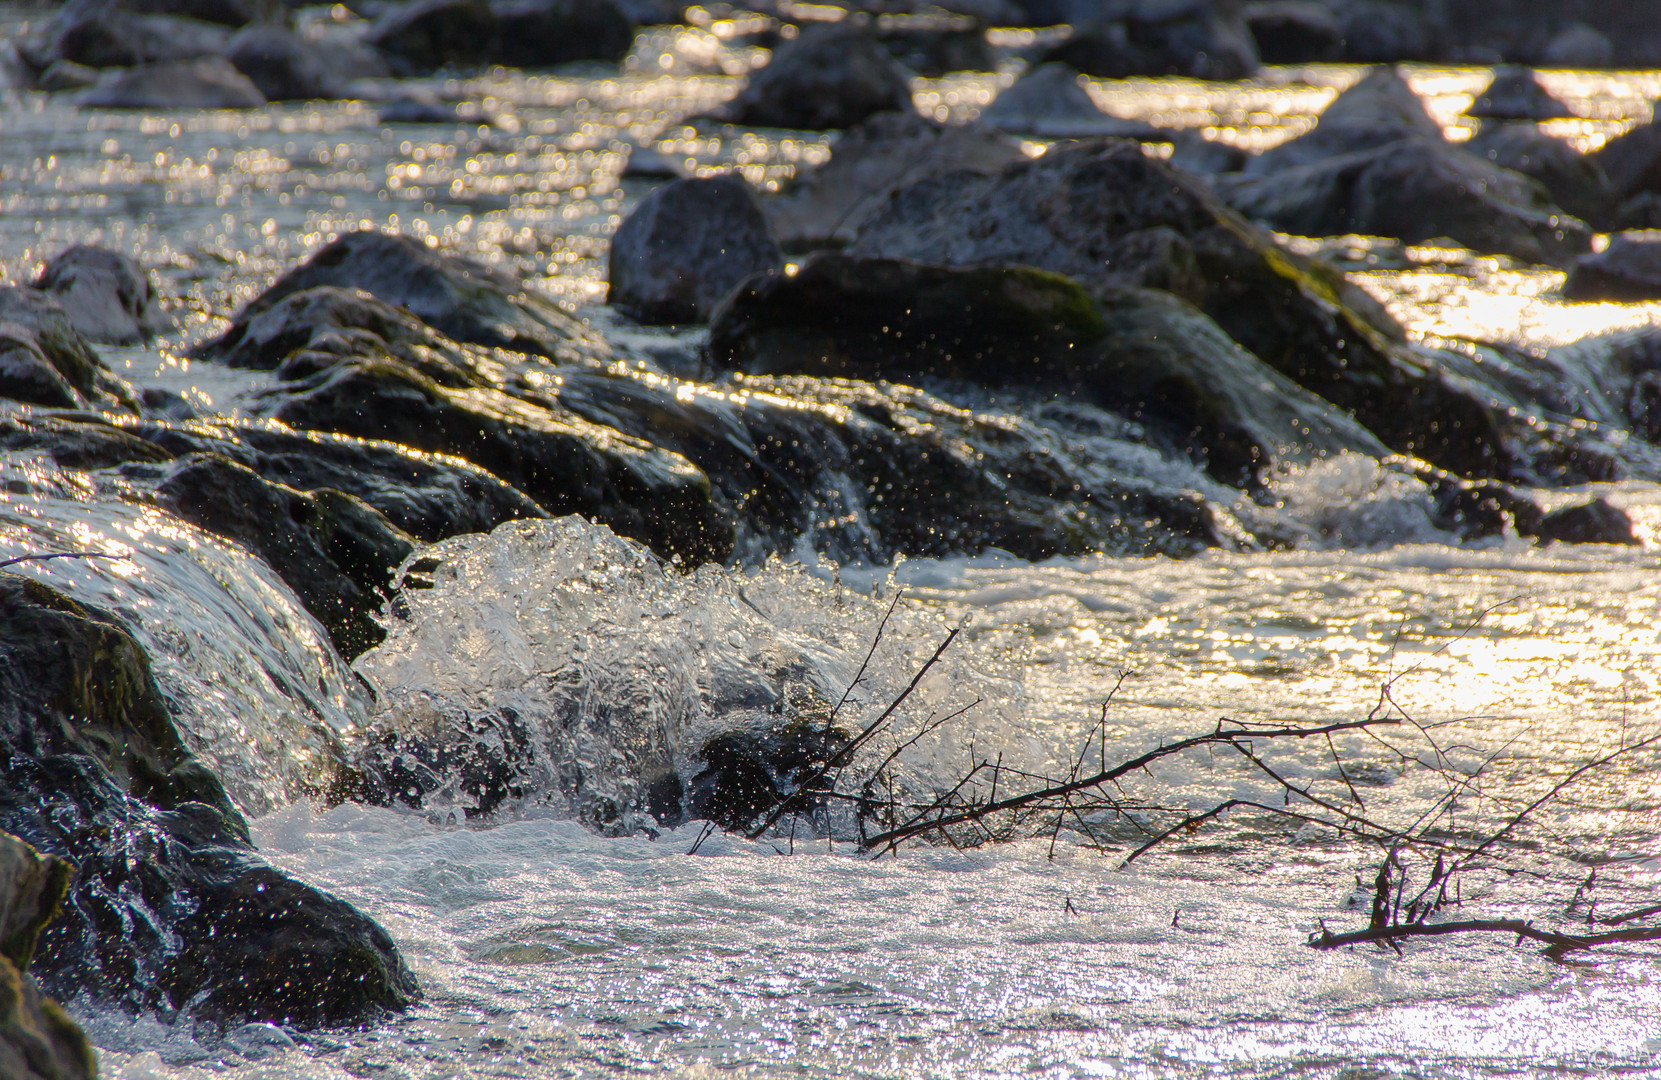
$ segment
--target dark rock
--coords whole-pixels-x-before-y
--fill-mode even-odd
[[[681,161],[649,148],[636,146],[629,148],[626,164],[620,173],[620,179],[663,180],[673,180],[685,178],[689,173]]]
[[[37,85],[35,67],[26,60],[13,41],[0,41],[0,93],[25,91],[33,89],[48,89]]]
[[[490,61],[525,68],[543,68],[574,61],[591,60],[618,64],[628,54],[635,36],[636,24],[611,0],[494,0],[492,7],[496,23],[497,44]]]
[[[1243,5],[1242,16],[1262,61],[1271,64],[1294,64],[1332,62],[1343,58],[1345,39],[1344,26],[1330,8],[1314,0],[1254,0]]]
[[[200,60],[149,64],[106,74],[82,98],[80,104],[88,108],[133,109],[230,109],[257,108],[266,104],[265,98],[251,81],[222,58],[205,58]]]
[[[1499,167],[1534,179],[1545,189],[1554,204],[1583,220],[1598,222],[1607,220],[1612,199],[1608,180],[1595,160],[1581,154],[1565,141],[1549,136],[1531,122],[1488,124],[1460,148]]]
[[[255,316],[293,293],[322,286],[360,289],[388,303],[403,307],[434,328],[458,341],[498,347],[560,359],[592,359],[606,355],[605,343],[553,301],[528,290],[508,275],[467,259],[442,253],[410,237],[365,230],[338,236],[248,304],[238,316],[240,321]]]
[[[1406,137],[1394,143],[1264,175],[1220,180],[1218,191],[1241,213],[1283,231],[1312,236],[1358,234],[1393,237],[1412,244],[1446,236],[1477,252],[1512,256],[1526,262],[1560,264],[1590,247],[1591,233],[1583,223],[1552,203],[1548,192],[1539,183],[1437,141]]]
[[[1442,142],[1443,131],[1427,112],[1423,103],[1395,67],[1383,66],[1371,70],[1363,79],[1337,96],[1323,111],[1314,128],[1255,157],[1244,171],[1253,174],[1267,174],[1293,167],[1314,164],[1362,150],[1377,149],[1409,137]]]
[[[1538,51],[1538,63],[1543,67],[1572,69],[1605,68],[1614,66],[1616,48],[1613,41],[1602,32],[1584,23],[1574,22],[1564,27],[1548,38]]]
[[[386,636],[374,617],[383,602],[393,571],[414,548],[414,541],[366,503],[338,491],[321,491],[308,494],[265,479],[244,466],[213,454],[192,454],[164,467],[129,471],[129,475],[156,480],[156,497],[171,513],[201,528],[238,543],[261,557],[289,586],[324,627],[343,658],[353,659]]]
[[[1600,149],[1588,155],[1608,176],[1614,195],[1623,201],[1644,192],[1661,193],[1661,123],[1653,121],[1638,125],[1604,144]]]
[[[639,321],[650,323],[706,322],[715,308],[738,284],[755,274],[782,271],[785,260],[751,185],[736,173],[725,173],[715,177],[677,180],[659,187],[639,203],[619,227],[610,244],[607,301]]]
[[[251,850],[245,825],[215,777],[185,750],[141,645],[111,616],[19,575],[0,574],[0,733],[7,750],[0,778],[0,824],[38,849],[74,860],[76,868],[63,911],[41,934],[34,970],[52,992],[139,1011],[179,1012],[228,1024],[260,1019],[306,1026],[362,1024],[413,1002],[419,990],[384,931],[341,901],[276,874]],[[289,903],[263,909],[265,952],[255,948],[234,913],[238,898],[277,888]],[[303,1005],[267,980],[262,973],[304,960],[306,994]],[[243,947],[207,951],[189,943],[215,941],[222,931]],[[196,949],[182,965],[180,953]]]
[[[725,733],[707,740],[700,753],[704,767],[688,782],[686,794],[686,818],[693,820],[709,820],[731,831],[750,827],[788,796],[802,789],[797,806],[806,813],[823,803],[812,787],[802,790],[846,745],[852,736],[847,733],[805,722],[765,729]],[[822,791],[829,786],[820,780]]]
[[[1258,68],[1259,60],[1253,40],[1235,5],[1227,0],[1135,0],[1121,15],[1116,7],[1097,21],[1079,28],[1073,37],[1045,54],[1044,61],[1061,61],[1088,75],[1104,78],[1174,75],[1216,80],[1230,80],[1248,77]]]
[[[150,278],[132,258],[98,247],[79,245],[69,248],[48,263],[34,283],[34,288],[55,297],[63,306],[76,330],[89,341],[113,344],[132,344],[174,329],[173,320],[161,309]]]
[[[1612,219],[1606,219],[1615,231],[1634,231],[1661,230],[1661,192],[1643,192],[1623,201],[1616,209]]]
[[[1027,264],[1067,275],[1092,286],[1165,288],[1206,312],[1236,341],[1277,371],[1350,413],[1391,448],[1421,457],[1459,474],[1485,476],[1527,475],[1535,441],[1507,411],[1513,406],[1480,390],[1481,371],[1445,370],[1448,361],[1418,355],[1386,314],[1335,271],[1297,257],[1220,205],[1200,182],[1148,157],[1134,144],[1112,141],[1053,149],[1039,159],[1015,163],[995,177],[953,177],[917,183],[896,195],[864,225],[849,253],[948,265]],[[1433,427],[1416,418],[1439,417]]]
[[[17,838],[0,832],[0,960],[0,1074],[15,1080],[92,1080],[96,1075],[96,1057],[84,1034],[55,1001],[43,997],[33,977],[26,974],[40,931],[57,913],[75,869],[71,864],[49,855],[42,855]]]
[[[0,287],[0,397],[36,404],[69,408],[100,406],[138,411],[131,390],[112,374],[95,351],[79,333],[69,315],[53,296],[30,288]]]
[[[1432,59],[1431,32],[1423,13],[1403,4],[1370,0],[1357,0],[1343,5],[1340,13],[1343,29],[1343,60],[1352,63],[1373,64],[1421,61]]]
[[[1099,290],[1094,297],[1067,278],[1024,267],[948,268],[823,253],[807,261],[796,275],[756,279],[734,296],[712,327],[708,353],[715,365],[760,374],[788,374],[915,383],[920,379],[963,380],[990,387],[1040,387],[1111,409],[1145,427],[1150,441],[1177,456],[1186,454],[1224,483],[1256,488],[1273,465],[1349,450],[1382,456],[1385,447],[1359,425],[1242,350],[1205,316],[1172,296],[1144,290]]]
[[[51,455],[55,463],[62,467],[85,470],[98,469],[131,462],[157,462],[167,460],[174,454],[108,420],[100,418],[71,419],[65,416],[46,416],[25,412],[14,412],[0,420],[0,449],[11,451],[43,451]]]
[[[1468,116],[1481,119],[1538,121],[1576,116],[1573,112],[1539,83],[1533,70],[1525,67],[1504,66],[1497,69],[1491,83],[1464,112]]]
[[[984,23],[966,16],[904,16],[882,15],[877,21],[877,40],[888,53],[905,68],[925,77],[935,78],[956,72],[997,70],[997,56],[985,37]]]
[[[219,362],[234,367],[273,371],[283,368],[297,351],[325,354],[317,363],[327,367],[341,358],[379,355],[386,350],[444,383],[456,386],[473,385],[470,375],[449,369],[468,363],[453,344],[408,311],[358,289],[323,285],[283,294],[267,304],[248,304],[221,336],[202,342],[191,351],[194,358]]]
[[[113,7],[119,10],[138,14],[174,16],[239,28],[252,23],[280,23],[286,19],[288,13],[282,0],[113,0],[70,0],[65,9],[83,10]]]
[[[863,26],[837,24],[811,27],[775,50],[769,64],[749,76],[747,83],[721,114],[723,119],[740,125],[815,130],[848,128],[879,112],[914,110],[908,76]]]
[[[1080,82],[1081,74],[1064,63],[1050,62],[1030,71],[1005,90],[981,113],[980,120],[985,126],[1006,132],[1035,135],[1044,138],[1077,138],[1120,137],[1148,141],[1169,140],[1171,135],[1143,122],[1109,115],[1101,111]]]
[[[1581,256],[1570,269],[1562,289],[1564,299],[1575,301],[1637,301],[1661,299],[1661,234],[1620,234],[1611,238],[1604,251]]]
[[[1219,140],[1207,139],[1198,131],[1186,130],[1173,133],[1173,151],[1168,163],[1173,167],[1192,174],[1206,176],[1242,171],[1252,155],[1240,147]]]
[[[277,26],[259,25],[242,29],[228,43],[225,54],[232,65],[250,80],[269,101],[335,99],[347,96],[345,88],[350,78],[325,66],[314,46],[292,31]]]
[[[190,19],[159,15],[140,15],[110,7],[90,8],[67,7],[47,31],[49,36],[46,54],[50,59],[71,61],[91,68],[124,67],[220,56],[232,33],[225,27]]]
[[[384,124],[455,124],[459,119],[459,113],[454,105],[441,101],[435,94],[420,87],[402,90],[397,97],[381,106],[377,115],[378,122]]]
[[[404,0],[387,8],[375,22],[365,40],[389,57],[404,74],[426,73],[447,65],[467,67],[488,63],[498,30],[496,15],[487,0]]]
[[[1587,503],[1563,508],[1543,515],[1536,526],[1527,533],[1543,544],[1554,542],[1635,545],[1639,543],[1633,533],[1630,519],[1625,512],[1598,498]]]
[[[849,243],[865,220],[880,210],[893,193],[917,181],[956,172],[991,174],[1024,157],[1015,142],[977,126],[946,126],[929,121],[908,110],[902,113],[879,113],[844,133],[835,144],[830,161],[800,173],[789,186],[763,204],[784,249],[794,251]]]
[[[42,73],[38,81],[38,89],[50,93],[55,93],[83,89],[96,83],[100,73],[97,69],[68,60],[55,60]]]

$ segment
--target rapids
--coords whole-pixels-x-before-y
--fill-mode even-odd
[[[840,839],[797,840],[792,852],[688,826],[605,836],[574,822],[562,798],[526,798],[481,828],[458,813],[314,805],[304,794],[323,758],[376,724],[507,699],[533,716],[625,687],[671,761],[694,741],[711,686],[782,650],[802,659],[794,686],[815,710],[843,694],[896,590],[906,597],[849,712],[855,722],[897,691],[951,625],[965,632],[906,722],[978,697],[986,704],[911,749],[904,764],[923,783],[951,778],[974,753],[1063,770],[1123,674],[1105,718],[1111,752],[1127,755],[1211,726],[1219,715],[1255,720],[1353,720],[1376,706],[1381,688],[1473,761],[1505,746],[1491,782],[1538,793],[1549,771],[1656,732],[1661,671],[1661,489],[1637,482],[1596,488],[1631,514],[1643,547],[1533,547],[1512,536],[1466,546],[1436,528],[1418,482],[1345,457],[1275,480],[1289,552],[1025,562],[997,555],[840,567],[805,546],[793,558],[678,576],[596,527],[561,521],[446,542],[451,577],[410,599],[389,640],[350,669],[274,574],[229,544],[133,507],[110,484],[15,455],[0,463],[4,555],[86,548],[121,557],[23,565],[17,569],[120,612],[158,659],[158,676],[274,864],[346,899],[389,929],[427,994],[409,1014],[372,1029],[305,1034],[257,1024],[222,1034],[77,1008],[111,1078],[145,1080],[627,1076],[1026,1076],[1431,1077],[1652,1074],[1661,1069],[1661,988],[1653,955],[1615,952],[1586,967],[1551,963],[1502,939],[1316,953],[1302,943],[1318,927],[1360,925],[1354,880],[1372,855],[1316,831],[1249,819],[1130,865],[1074,834],[966,851],[916,846],[874,862]],[[223,328],[228,314],[333,233],[366,225],[427,237],[534,282],[608,335],[625,367],[696,380],[695,333],[628,327],[603,308],[606,238],[646,187],[619,174],[637,142],[704,172],[732,166],[765,185],[827,155],[823,136],[702,135],[679,119],[721,101],[749,58],[692,31],[644,37],[622,75],[493,73],[432,86],[495,117],[491,124],[391,127],[365,102],[272,106],[245,114],[78,112],[59,95],[0,99],[0,279],[17,283],[70,243],[99,243],[134,255],[160,280],[180,330],[152,347],[99,350],[124,379],[176,393],[203,415],[232,415],[270,376],[188,361],[185,348]],[[1548,348],[1568,367],[1594,371],[1600,351],[1586,339],[1649,324],[1654,306],[1556,301],[1561,274],[1444,248],[1329,244],[1412,331]],[[1357,68],[1274,69],[1244,85],[1134,79],[1092,91],[1109,110],[1260,149],[1301,132]],[[1549,821],[1604,873],[1611,904],[1640,903],[1661,884],[1657,761],[1610,770]],[[1589,148],[1647,116],[1661,75],[1552,72],[1542,78],[1587,119],[1545,125]],[[1237,765],[1194,755],[1166,761],[1138,785],[1179,806],[1266,789]],[[1460,112],[1489,77],[1486,70],[1419,67],[1410,76],[1452,138],[1471,133]],[[1527,917],[1562,909],[1575,883],[1552,874],[1487,881],[1483,910]],[[971,118],[1014,73],[917,81],[917,104],[941,118]],[[1410,814],[1430,789],[1378,759],[1368,772],[1381,807]],[[586,745],[604,789],[627,779],[603,768],[612,747]],[[1286,766],[1313,777],[1330,762],[1300,750]],[[573,666],[556,702],[535,677]],[[1176,485],[1204,486],[1186,467],[1154,461]],[[0,5],[7,28],[40,15]]]

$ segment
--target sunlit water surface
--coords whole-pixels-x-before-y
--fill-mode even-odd
[[[193,746],[225,773],[268,858],[382,920],[423,982],[425,1002],[374,1030],[304,1035],[260,1024],[220,1035],[81,1011],[111,1077],[553,1077],[599,1075],[1024,1076],[1480,1076],[1652,1074],[1661,1070],[1661,995],[1652,958],[1617,952],[1592,967],[1558,966],[1503,941],[1449,940],[1405,952],[1316,952],[1302,945],[1309,931],[1363,922],[1349,903],[1369,854],[1314,831],[1250,822],[1120,868],[1126,844],[1103,855],[1074,834],[967,852],[920,847],[874,862],[840,845],[751,843],[683,828],[653,837],[604,838],[535,809],[483,830],[415,814],[291,802],[326,732],[351,734],[370,706],[283,585],[227,544],[125,505],[119,490],[34,460],[13,460],[0,512],[10,551],[99,548],[126,558],[25,568],[129,618],[158,657],[158,676],[189,717]],[[875,618],[864,594],[902,587],[918,605],[907,647],[962,624],[964,662],[1019,681],[1025,696],[944,730],[923,766],[943,775],[991,745],[1033,767],[1059,768],[1098,719],[1125,756],[1231,718],[1264,722],[1355,719],[1389,698],[1474,761],[1498,749],[1491,784],[1536,793],[1564,768],[1658,731],[1661,497],[1645,484],[1600,491],[1631,511],[1646,547],[1533,550],[1515,539],[1462,550],[1424,527],[1423,507],[1362,463],[1342,462],[1285,478],[1286,509],[1345,549],[1171,560],[919,560],[880,570],[770,567],[709,586],[807,598],[786,619],[840,641]],[[181,330],[154,347],[104,350],[125,378],[186,393],[202,411],[230,411],[263,377],[191,364],[181,352],[333,233],[367,225],[424,235],[524,276],[612,332],[625,358],[657,335],[617,326],[602,306],[606,237],[647,186],[618,176],[631,146],[649,146],[700,172],[734,165],[765,186],[828,154],[825,136],[693,129],[683,119],[724,99],[754,55],[704,33],[654,33],[621,75],[584,72],[433,81],[435,90],[493,118],[489,125],[381,126],[372,103],[277,106],[251,113],[93,113],[41,94],[0,101],[0,280],[22,281],[69,243],[98,242],[133,254],[157,276]],[[1561,273],[1424,247],[1359,275],[1417,333],[1490,337],[1546,347],[1653,319],[1645,305],[1565,305],[1553,297]],[[1240,87],[1142,80],[1093,88],[1104,109],[1260,149],[1303,130],[1357,69],[1281,69]],[[1658,776],[1641,763],[1609,770],[1549,823],[1609,869],[1611,903],[1642,902],[1656,887]],[[1588,149],[1647,116],[1661,75],[1548,73],[1545,81],[1586,118],[1552,125]],[[1173,805],[1196,805],[1252,783],[1237,767],[1200,756],[1170,761],[1147,779]],[[944,119],[970,119],[1015,72],[917,82],[918,106]],[[1455,139],[1471,133],[1459,115],[1488,73],[1416,67],[1410,76]],[[1485,913],[1551,916],[1573,887],[1560,875],[1483,885]],[[1382,756],[1375,770],[1379,804],[1408,809],[1427,792]],[[913,661],[878,657],[885,680],[903,683]],[[1327,765],[1312,751],[1289,765],[1314,776]],[[41,16],[6,8],[8,27]]]

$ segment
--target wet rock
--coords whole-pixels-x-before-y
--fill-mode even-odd
[[[1424,105],[1395,67],[1383,66],[1374,69],[1329,104],[1311,131],[1274,147],[1252,159],[1244,171],[1257,176],[1318,163],[1364,150],[1378,149],[1406,139],[1420,139],[1433,142],[1443,142],[1443,131],[1427,112]]]
[[[1490,84],[1465,111],[1466,116],[1481,119],[1538,121],[1576,116],[1571,110],[1541,85],[1532,69],[1508,65],[1497,69]]]
[[[1352,420],[1243,351],[1203,314],[1167,294],[1143,290],[1098,290],[1094,296],[1064,277],[1017,266],[959,269],[821,253],[792,275],[753,280],[724,307],[711,331],[708,353],[715,365],[749,372],[890,381],[963,380],[985,387],[1047,387],[1056,393],[1108,408],[1144,426],[1150,441],[1171,453],[1188,455],[1224,483],[1255,488],[1272,465],[1348,450],[1381,456],[1384,446]]]
[[[48,263],[34,283],[34,288],[57,298],[77,331],[89,341],[112,344],[132,344],[174,329],[173,319],[161,309],[149,276],[128,256],[93,246],[79,245],[69,248]]]
[[[1606,219],[1615,231],[1628,231],[1661,230],[1661,192],[1643,192],[1624,201],[1617,207],[1612,218]]]
[[[455,124],[459,118],[459,113],[455,106],[439,99],[436,94],[421,88],[413,88],[401,91],[398,96],[380,107],[377,116],[378,122],[384,124]]]
[[[1332,236],[1350,233],[1392,237],[1411,244],[1445,236],[1480,253],[1508,255],[1526,262],[1560,264],[1589,249],[1592,234],[1584,224],[1553,203],[1546,189],[1535,181],[1437,141],[1407,138],[1379,147],[1263,174],[1221,180],[1217,190],[1240,213],[1283,231],[1310,236]]]
[[[83,470],[98,469],[131,462],[156,462],[168,460],[173,455],[155,444],[122,428],[110,420],[86,414],[85,418],[71,418],[60,415],[38,415],[31,412],[16,411],[0,420],[0,448],[9,451],[36,451],[50,454],[55,463],[63,467]]]
[[[1168,162],[1173,167],[1195,175],[1208,176],[1241,171],[1252,156],[1240,147],[1218,140],[1207,139],[1200,132],[1190,131],[1173,132],[1173,152]]]
[[[880,113],[845,132],[835,144],[830,161],[800,173],[783,191],[764,200],[764,207],[784,249],[794,251],[850,243],[864,221],[877,212],[894,192],[921,180],[954,172],[991,174],[1024,157],[1016,143],[979,126],[938,125],[908,110],[902,113]]]
[[[389,7],[377,18],[365,40],[386,55],[401,74],[421,74],[448,65],[468,67],[486,63],[497,33],[496,16],[487,0],[404,0]]]
[[[1255,0],[1244,4],[1241,14],[1262,61],[1271,64],[1294,64],[1332,62],[1344,58],[1344,25],[1330,8],[1313,0]]]
[[[39,88],[37,84],[35,67],[27,61],[13,41],[0,41],[0,92],[16,92]]]
[[[1052,61],[1030,71],[1005,90],[981,113],[980,122],[988,127],[1007,132],[1050,138],[1120,137],[1148,141],[1168,140],[1172,136],[1143,122],[1109,115],[1099,109],[1082,84],[1080,73],[1065,64]]]
[[[1346,62],[1369,64],[1408,62],[1432,59],[1431,32],[1424,14],[1408,5],[1374,0],[1357,0],[1342,5],[1339,13],[1343,29],[1343,58]]]
[[[98,70],[72,61],[62,60],[55,60],[42,72],[38,81],[38,89],[50,93],[80,90],[95,84],[100,74]]]
[[[925,77],[936,78],[956,72],[997,70],[997,58],[984,33],[984,23],[966,16],[884,15],[877,20],[877,40],[888,53],[906,69]]]
[[[242,29],[228,43],[225,56],[235,68],[249,79],[269,101],[335,99],[347,96],[346,86],[352,79],[327,67],[312,44],[291,31],[277,26],[259,25]]]
[[[526,68],[543,68],[575,61],[589,60],[613,63],[621,62],[631,49],[636,29],[635,22],[610,0],[495,0],[492,7],[496,22],[497,43],[491,62]]]
[[[232,33],[221,25],[162,15],[142,15],[109,7],[87,9],[67,7],[50,28],[46,57],[55,60],[65,60],[94,68],[129,67],[155,63],[185,61],[221,55]]]
[[[643,199],[617,230],[610,245],[607,301],[639,321],[650,323],[706,322],[714,309],[738,284],[755,274],[782,271],[784,258],[751,185],[736,173],[726,173],[716,177],[678,180],[662,186]]]
[[[282,0],[113,0],[72,0],[66,7],[84,10],[110,7],[137,14],[174,16],[239,28],[252,23],[281,23],[288,15]]]
[[[445,254],[410,237],[366,230],[338,236],[244,307],[238,320],[255,316],[293,293],[322,286],[360,289],[392,305],[402,306],[433,328],[458,341],[505,348],[558,359],[593,359],[606,356],[605,342],[548,298],[530,291],[508,275],[462,257]]]
[[[1125,9],[1110,9],[1099,20],[1080,27],[1073,36],[1043,56],[1044,61],[1061,61],[1088,75],[1103,78],[1174,75],[1213,80],[1245,79],[1257,69],[1259,60],[1253,40],[1235,5],[1227,0],[1136,0]]]
[[[1584,23],[1573,22],[1552,35],[1538,50],[1538,62],[1542,67],[1571,69],[1604,68],[1614,66],[1616,49],[1612,40],[1602,32]]]
[[[257,108],[266,104],[265,98],[251,81],[223,58],[206,58],[201,60],[148,64],[116,72],[107,72],[81,99],[81,106],[89,108],[130,109],[234,109]]]
[[[620,179],[653,180],[673,180],[685,178],[689,173],[681,161],[649,148],[636,146],[629,149],[627,161],[620,174]]]
[[[75,867],[50,855],[41,855],[17,838],[0,832],[0,946],[0,1074],[16,1080],[91,1080],[96,1074],[96,1057],[84,1034],[55,1001],[43,997],[33,977],[25,974],[35,951],[37,936],[58,910]]]
[[[339,900],[290,880],[265,866],[248,842],[246,826],[214,776],[185,750],[141,645],[109,614],[17,574],[0,574],[0,735],[7,751],[0,777],[0,825],[38,849],[73,860],[76,867],[62,913],[41,933],[34,969],[49,991],[128,1009],[185,1014],[228,1023],[269,1020],[307,1026],[363,1023],[412,1003],[419,990],[383,930]],[[232,914],[235,898],[262,891],[283,890],[289,903],[264,910],[263,951],[226,949],[177,962],[188,941],[213,941],[223,929],[236,942],[248,931]],[[304,970],[309,1003],[300,1006],[261,975],[300,958],[311,961]],[[223,987],[244,990],[225,1007]],[[305,917],[321,908],[329,920]]]
[[[1636,301],[1661,299],[1661,233],[1626,233],[1612,237],[1604,251],[1583,256],[1572,264],[1562,289],[1564,299],[1575,301]]]
[[[814,130],[848,128],[879,112],[914,110],[908,76],[863,26],[837,24],[811,27],[774,51],[770,64],[751,74],[742,90],[722,111],[721,118],[739,125]]]
[[[1460,148],[1499,167],[1534,179],[1546,190],[1553,204],[1584,220],[1600,222],[1608,218],[1611,200],[1608,179],[1594,160],[1581,154],[1565,141],[1549,136],[1531,122],[1488,124]]]
[[[1618,199],[1626,200],[1645,192],[1661,193],[1661,123],[1653,121],[1638,125],[1604,144],[1600,149],[1587,156],[1608,176],[1614,194]]]
[[[1136,144],[1109,141],[1053,149],[1039,159],[1015,163],[994,177],[952,177],[915,183],[889,200],[880,213],[867,220],[849,253],[946,265],[1026,264],[1064,274],[1091,286],[1163,288],[1185,298],[1216,321],[1233,339],[1280,373],[1350,413],[1393,449],[1422,457],[1462,475],[1508,475],[1529,460],[1505,410],[1463,372],[1455,374],[1413,353],[1390,318],[1335,271],[1297,257],[1220,205],[1200,182],[1146,156]],[[1434,427],[1409,417],[1439,417]]]
[[[64,408],[95,406],[138,411],[132,391],[110,372],[55,297],[31,288],[0,287],[0,398]]]
[[[1583,504],[1562,508],[1542,515],[1524,535],[1531,535],[1541,544],[1556,542],[1583,544],[1588,543],[1635,545],[1639,543],[1633,532],[1630,519],[1626,513],[1600,498]]]
[[[192,358],[217,362],[233,367],[275,371],[289,363],[297,351],[323,355],[312,361],[315,367],[327,366],[342,358],[372,357],[387,351],[442,382],[457,386],[473,385],[470,375],[450,368],[465,366],[467,361],[453,344],[410,312],[361,290],[324,285],[286,293],[268,304],[248,304],[221,336],[202,342],[191,351]]]
[[[272,567],[324,627],[343,658],[352,659],[384,639],[384,631],[375,619],[394,570],[414,548],[414,541],[366,503],[342,492],[321,490],[309,494],[266,479],[232,460],[210,454],[192,454],[162,468],[129,469],[131,477],[154,480],[158,501],[174,515],[250,549]]]

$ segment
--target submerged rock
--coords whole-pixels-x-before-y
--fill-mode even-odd
[[[95,1054],[82,1031],[55,1001],[43,997],[34,978],[26,973],[34,954],[39,933],[57,913],[75,868],[61,859],[39,853],[14,836],[0,832],[0,988],[0,1062],[0,1074],[14,1080],[93,1080],[97,1072]]]
[[[528,290],[508,275],[465,258],[446,254],[410,237],[366,230],[340,235],[245,306],[238,321],[258,315],[292,294],[321,286],[360,289],[390,304],[405,308],[425,323],[457,341],[504,348],[565,360],[604,357],[605,343],[550,299]]]
[[[255,84],[223,58],[215,57],[191,61],[156,63],[105,74],[82,98],[80,104],[88,108],[129,109],[247,109],[260,107],[268,103]]]
[[[813,26],[775,50],[770,64],[752,73],[736,97],[724,107],[720,118],[739,125],[815,130],[848,128],[877,113],[888,111],[914,111],[908,76],[863,26],[851,25]]]
[[[89,341],[113,344],[132,344],[174,329],[174,322],[161,308],[149,277],[132,258],[98,247],[79,245],[69,248],[48,263],[34,283],[34,289],[56,296],[77,331]]]
[[[1611,238],[1604,251],[1583,256],[1572,265],[1562,288],[1564,299],[1575,301],[1637,301],[1661,299],[1661,233],[1624,233]]]
[[[757,273],[782,271],[785,260],[751,185],[735,172],[714,177],[676,180],[657,188],[637,205],[619,227],[610,244],[607,301],[639,321],[649,323],[705,323],[717,305],[743,281]]]
[[[1532,69],[1508,65],[1497,68],[1490,84],[1465,111],[1465,115],[1480,119],[1537,121],[1573,117],[1577,115],[1541,85]]]
[[[1049,62],[1024,75],[994,100],[980,115],[980,123],[998,130],[1049,138],[1121,137],[1142,140],[1170,139],[1171,135],[1143,122],[1112,116],[1101,111],[1082,85],[1077,71],[1063,63]]]
[[[1013,141],[976,125],[941,125],[909,111],[880,113],[849,129],[836,141],[829,161],[799,173],[779,194],[767,197],[762,203],[784,249],[796,251],[820,247],[839,247],[851,242],[864,221],[879,211],[893,193],[920,180],[956,172],[992,174],[1025,157]]]
[[[1227,0],[1137,0],[1108,10],[1104,16],[1079,28],[1072,37],[1044,55],[1043,61],[1061,61],[1088,75],[1104,78],[1175,75],[1214,80],[1230,80],[1248,77],[1257,69],[1260,60],[1250,34],[1235,5]]]
[[[419,989],[384,931],[340,900],[290,880],[263,864],[250,846],[246,826],[216,778],[184,748],[143,649],[114,617],[23,576],[0,573],[0,733],[7,760],[0,778],[0,825],[38,849],[70,858],[77,864],[63,911],[41,934],[35,969],[50,991],[138,1011],[178,1012],[227,1024],[261,1020],[305,1026],[364,1023],[414,1002]],[[257,931],[233,916],[278,883],[290,902],[266,908]],[[223,930],[226,947],[203,951],[194,942],[215,940]]]

